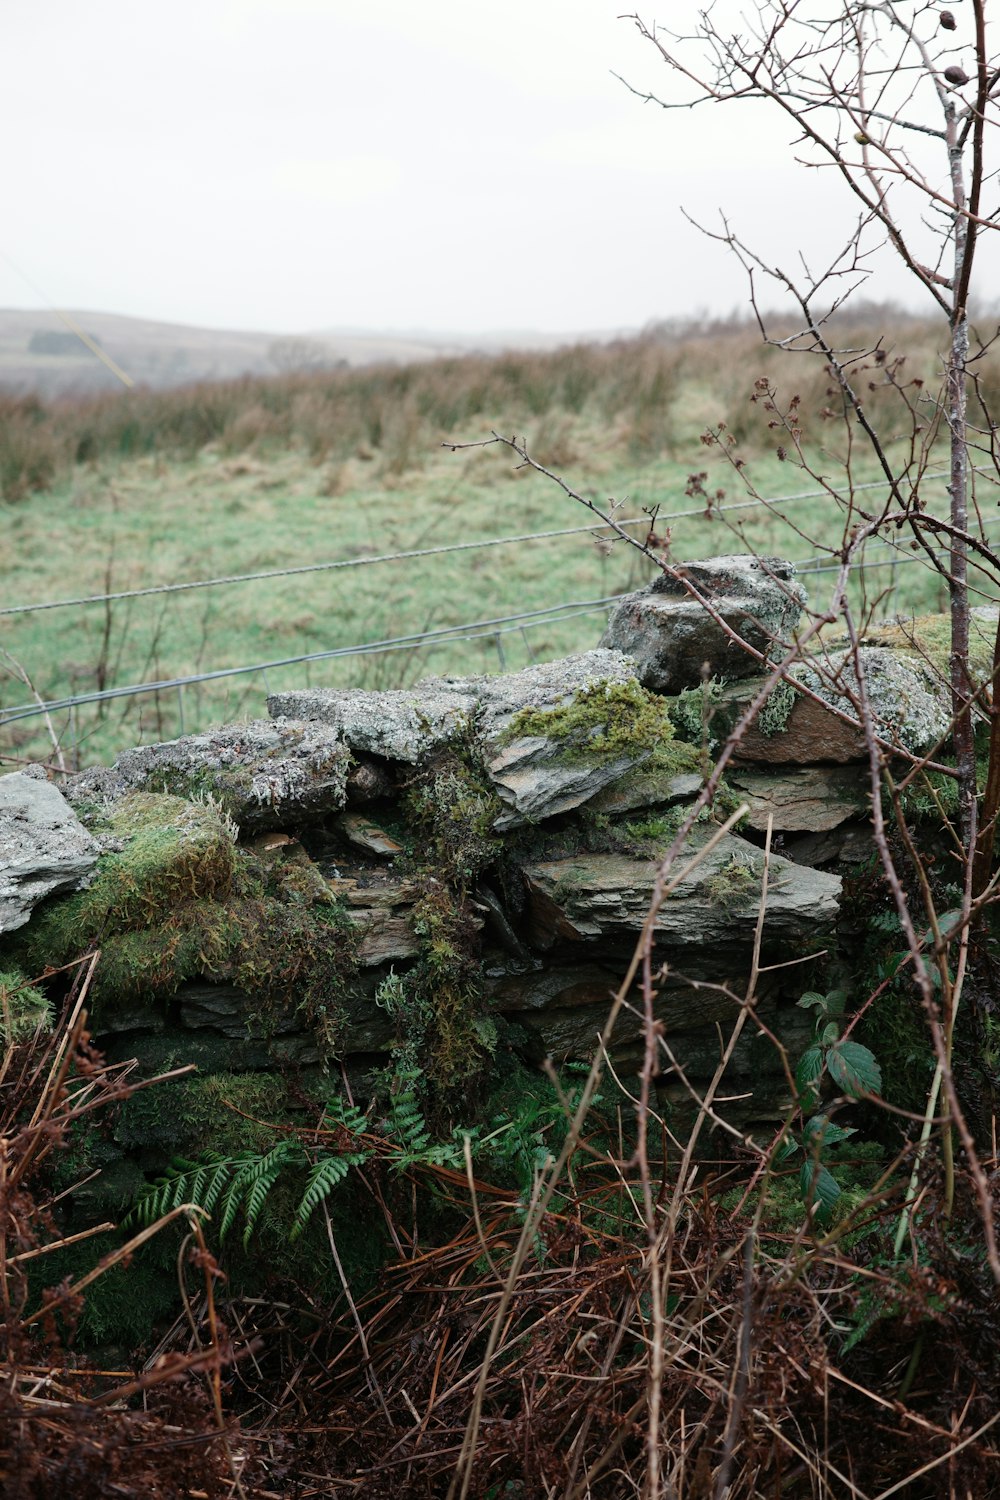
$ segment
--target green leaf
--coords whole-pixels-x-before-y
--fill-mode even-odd
[[[780,1164],[787,1160],[801,1149],[799,1141],[793,1136],[788,1135],[781,1143],[775,1153],[774,1159],[776,1164]]]
[[[836,1021],[830,1021],[824,1028],[819,1038],[820,1044],[827,1045],[837,1041],[840,1031],[839,1023]]]
[[[832,1017],[843,1016],[849,996],[847,991],[842,989],[835,989],[827,993],[826,1000],[826,1014]]]
[[[796,1005],[801,1008],[815,1008],[821,1011],[825,1012],[827,1007],[827,1000],[825,996],[818,993],[809,991],[803,994]]]
[[[823,1071],[824,1065],[824,1051],[819,1045],[812,1045],[803,1052],[796,1069],[795,1082],[800,1098],[804,1100],[815,1097],[817,1090],[815,1086]]]
[[[815,1201],[817,1205],[815,1217],[819,1220],[825,1220],[841,1195],[841,1189],[835,1178],[826,1167],[813,1161],[806,1161],[801,1167],[799,1177],[800,1194],[808,1207]]]
[[[835,1124],[824,1114],[813,1115],[806,1123],[803,1132],[805,1141],[809,1148],[821,1151],[827,1147],[845,1140],[857,1133],[855,1127],[842,1127]]]
[[[334,1155],[321,1157],[311,1169],[290,1236],[292,1240],[296,1239],[307,1226],[313,1212],[319,1205],[347,1176],[351,1167],[363,1163],[368,1157],[368,1153],[354,1153],[346,1155]]]
[[[843,1040],[830,1047],[827,1056],[827,1064],[830,1075],[835,1084],[852,1097],[861,1097],[866,1094],[879,1095],[881,1091],[882,1079],[879,1065],[870,1049],[861,1044],[848,1040]]]

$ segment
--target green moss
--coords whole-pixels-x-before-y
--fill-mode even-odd
[[[230,835],[214,809],[167,796],[142,793],[124,798],[109,820],[111,832],[126,839],[123,850],[103,855],[90,888],[47,905],[33,920],[22,940],[30,968],[63,964],[114,933],[139,930],[169,922],[177,910],[204,900],[218,901],[226,896],[232,887],[236,855]]]
[[[692,760],[692,746],[675,742],[668,701],[644,689],[634,679],[623,683],[600,682],[577,692],[570,702],[548,710],[525,708],[516,714],[502,737],[502,744],[527,736],[547,737],[560,745],[568,757],[614,759],[627,754],[637,759],[645,751],[644,769],[677,774],[697,768],[697,758]]]
[[[114,1127],[114,1140],[127,1150],[162,1148],[170,1155],[196,1156],[210,1150],[224,1155],[245,1150],[261,1151],[272,1145],[284,1125],[301,1122],[301,1109],[293,1106],[285,1079],[277,1073],[249,1073],[213,1072],[172,1081],[133,1094],[119,1108]]]
[[[705,880],[704,889],[712,903],[725,909],[737,909],[747,905],[759,896],[760,886],[760,873],[752,856],[734,855],[729,861]]]
[[[215,801],[229,815],[235,814],[244,806],[253,782],[253,772],[245,766],[217,767],[210,770],[204,767],[188,770],[177,766],[163,765],[152,771],[146,782],[154,793],[168,794],[189,802],[203,802],[210,805]]]
[[[31,1038],[37,1030],[49,1031],[52,1024],[52,1010],[46,996],[30,981],[20,968],[0,970],[0,1046],[5,1047],[19,1044]]]
[[[458,755],[449,755],[429,768],[410,788],[404,800],[403,809],[415,846],[420,846],[420,864],[431,867],[443,878],[463,888],[498,858],[502,848],[501,840],[493,833],[493,826],[501,810],[501,803],[478,767]]]
[[[950,615],[943,613],[915,617],[879,627],[865,636],[863,644],[885,647],[924,657],[944,680],[948,680],[950,671],[951,635]],[[981,681],[991,676],[997,621],[988,617],[984,618],[972,613],[969,620],[969,663],[974,677]]]
[[[334,1052],[343,1013],[340,1000],[345,982],[356,972],[357,935],[349,917],[314,871],[291,861],[265,861],[234,845],[219,809],[163,795],[142,794],[125,799],[112,821],[112,831],[129,838],[124,851],[104,855],[91,889],[50,904],[27,928],[17,955],[29,970],[60,965],[95,946],[102,950],[91,991],[96,1029],[113,1028],[117,1012],[137,1001],[167,1000],[183,982],[198,977],[235,984],[249,997],[262,1024],[292,1004],[317,1033],[325,1052]]]
[[[799,695],[791,685],[779,680],[756,717],[755,726],[764,736],[771,737],[785,731],[794,706]]]
[[[496,1028],[484,1011],[482,970],[478,959],[479,927],[465,901],[437,879],[429,876],[413,909],[413,925],[422,943],[419,961],[404,975],[393,973],[381,985],[376,999],[396,1023],[397,1034],[393,1049],[394,1071],[426,1079],[440,1096],[448,1093],[480,1072],[496,1044]]]
[[[667,700],[667,712],[676,735],[683,740],[711,751],[716,747],[717,740],[709,731],[714,711],[721,698],[722,684],[714,678],[709,681]]]

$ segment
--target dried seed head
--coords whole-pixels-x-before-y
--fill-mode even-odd
[[[953,13],[949,10],[944,10],[940,13],[939,22],[941,29],[949,31],[953,31],[957,28],[957,23]]]
[[[945,70],[943,76],[946,81],[957,87],[963,86],[969,82],[968,75],[964,72],[962,68],[956,65],[952,65]]]

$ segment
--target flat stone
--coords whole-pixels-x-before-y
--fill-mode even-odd
[[[918,656],[885,647],[860,647],[857,654],[877,731],[881,738],[910,752],[921,753],[948,736],[952,717],[951,696],[947,681],[927,662]],[[851,700],[860,690],[853,654],[847,651],[810,659],[793,667],[790,674],[830,703],[852,714]]]
[[[343,879],[338,881],[329,880],[327,884],[332,893],[352,907],[390,909],[413,904],[417,897],[417,891],[411,881],[367,881],[363,884],[355,879]]]
[[[16,930],[28,921],[34,908],[49,895],[74,891],[90,883],[101,849],[85,828],[57,786],[34,775],[16,772],[0,776],[0,933]]]
[[[699,685],[708,676],[729,679],[746,677],[760,672],[760,661],[725,631],[692,590],[705,599],[728,628],[768,659],[779,659],[793,634],[806,598],[803,587],[794,580],[794,565],[780,558],[758,558],[745,554],[679,564],[672,574],[663,574],[645,588],[622,599],[613,610],[600,645],[625,652],[634,659],[641,684],[658,693],[675,694]]]
[[[593,812],[612,815],[654,806],[668,806],[693,800],[701,791],[704,777],[697,773],[683,773],[672,775],[656,771],[646,771],[642,765],[618,781],[604,788],[589,800],[588,807]]]
[[[133,790],[167,791],[192,800],[210,793],[244,830],[263,830],[343,808],[351,754],[343,740],[322,725],[284,720],[257,720],[123,752],[110,769],[98,768],[81,773],[67,782],[67,795],[72,802],[93,801],[113,802]]]
[[[875,848],[872,825],[870,819],[863,823],[847,822],[832,830],[803,834],[788,838],[784,845],[784,853],[796,863],[812,866],[836,864],[842,867],[855,866],[870,858]]]
[[[351,844],[378,858],[393,858],[403,853],[403,846],[377,825],[360,813],[344,812],[339,815],[335,822],[335,826]]]
[[[534,1025],[532,1015],[543,1032],[555,1024],[565,1036],[573,1015],[581,1018],[584,1024],[581,1035],[592,1038],[596,1028],[599,1032],[621,980],[621,969],[592,963],[562,966],[503,977],[490,986],[488,992],[493,1010],[516,1016],[519,1021]],[[721,994],[715,985],[699,986],[673,981],[657,985],[655,1014],[672,1032],[690,1031],[733,1017],[733,999]],[[631,1006],[642,1012],[641,989],[636,985],[629,998]],[[745,979],[732,981],[737,992],[745,985]]]
[[[855,817],[870,805],[865,766],[856,765],[847,767],[833,766],[799,767],[768,771],[736,767],[728,772],[727,780],[738,796],[749,804],[748,825],[758,830],[765,830],[770,816],[774,832],[820,832],[833,829]]]
[[[479,739],[493,746],[516,714],[526,708],[547,710],[570,700],[577,691],[601,681],[624,682],[634,678],[634,664],[615,651],[597,650],[531,666],[517,673],[447,678],[427,678],[404,690],[379,691],[323,689],[301,690],[269,696],[268,713],[322,722],[340,733],[354,752],[414,764],[448,742],[474,731]]]
[[[524,865],[523,870],[530,897],[530,941],[542,952],[561,944],[635,937],[645,920],[658,867],[657,863],[608,853]],[[740,838],[728,834],[679,885],[660,909],[654,925],[658,941],[688,954],[698,947],[709,955],[752,944],[759,910],[759,878],[763,857],[761,852]],[[812,938],[831,930],[837,918],[841,885],[839,877],[772,855],[764,940]],[[728,870],[742,865],[753,877],[741,899],[732,899]],[[708,837],[700,832],[688,841],[691,854]],[[721,881],[722,893],[712,887]]]
[[[762,729],[759,713],[744,733],[734,751],[734,761],[774,765],[849,764],[867,759],[864,737],[860,728],[847,723],[823,704],[797,694],[781,724]],[[721,742],[759,691],[764,678],[725,685],[713,713],[712,729]]]
[[[358,962],[365,967],[382,965],[417,957],[420,951],[420,940],[415,930],[412,917],[408,915],[400,915],[383,908],[357,909],[351,915],[361,931]]]
[[[268,696],[267,707],[273,717],[284,716],[323,724],[343,738],[352,751],[412,764],[459,735],[469,723],[475,707],[475,699],[442,681],[418,683],[413,689],[384,691],[320,689],[291,691]]]
[[[546,819],[582,806],[623,777],[650,755],[649,751],[606,759],[586,760],[563,754],[559,745],[545,737],[522,737],[508,744],[487,766],[488,774],[506,808],[493,823],[498,832]]]

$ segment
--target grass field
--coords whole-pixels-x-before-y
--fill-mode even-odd
[[[13,405],[1,460],[7,501],[1,559],[8,606],[586,525],[591,518],[546,477],[515,468],[511,453],[498,447],[450,452],[441,443],[487,438],[492,427],[524,435],[534,456],[598,503],[614,498],[627,518],[656,505],[675,560],[748,548],[806,561],[841,538],[842,514],[829,494],[797,499],[774,511],[755,503],[705,518],[703,501],[687,493],[692,473],[726,507],[747,501],[746,483],[719,452],[699,442],[704,427],[726,418],[757,493],[776,499],[817,490],[815,479],[776,457],[764,414],[748,400],[758,375],[771,374],[785,400],[801,390],[806,444],[817,471],[841,488],[845,483],[844,424],[811,417],[827,399],[824,373],[762,349],[750,333],[689,342],[652,341],[609,349],[448,361],[419,367],[240,382],[169,393],[141,393],[72,406]],[[653,566],[626,547],[578,535],[136,599],[0,617],[0,646],[13,659],[0,683],[0,709],[31,700],[16,662],[44,700],[264,662],[605,597],[647,581]],[[400,686],[430,673],[498,671],[596,644],[604,611],[594,608],[555,619],[484,628],[471,639],[284,667],[58,713],[52,721],[72,764],[108,758],[126,745],[264,712],[266,691],[302,685]],[[921,612],[944,604],[937,576],[883,548],[868,560],[898,564],[866,573],[868,595],[890,587],[881,612]],[[8,764],[52,753],[43,719],[27,718],[0,728],[0,752]],[[928,331],[916,324],[905,332],[933,382],[935,358]],[[870,396],[886,422],[897,422],[894,391]],[[819,572],[806,580],[812,599],[821,600],[831,575]],[[854,484],[876,477],[870,458],[852,462]],[[943,483],[924,484],[925,501],[935,509],[945,500]]]

